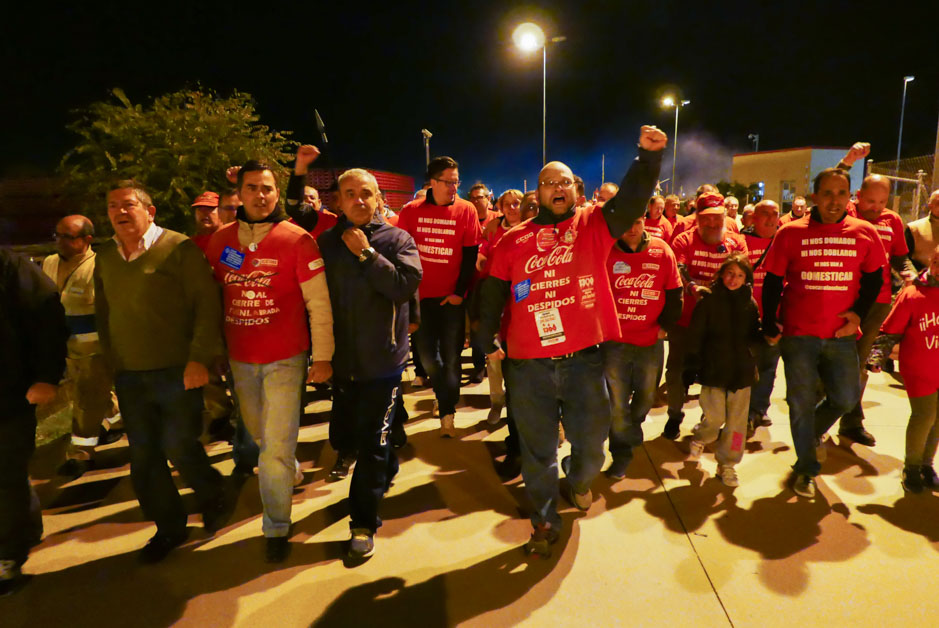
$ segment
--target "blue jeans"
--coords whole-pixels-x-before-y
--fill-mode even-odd
[[[202,429],[203,391],[199,389],[184,390],[183,369],[183,366],[147,371],[122,371],[115,376],[115,386],[128,437],[131,463],[131,481],[145,517],[155,522],[159,533],[176,537],[185,531],[187,514],[166,462],[170,461],[194,492],[199,508],[203,512],[215,506],[222,495],[222,478],[218,471],[213,468],[199,439]]]
[[[419,329],[413,334],[420,361],[430,379],[437,401],[440,416],[455,413],[455,408],[460,396],[461,364],[460,359],[465,337],[465,309],[463,305],[440,305],[441,298],[420,300],[421,322]]]
[[[658,343],[645,347],[612,341],[608,341],[601,346],[604,364],[604,375],[609,391],[611,410],[611,425],[609,435],[609,448],[614,460],[627,464],[632,460],[634,447],[640,446],[643,440],[642,423],[654,403],[660,359]]]
[[[35,407],[27,406],[25,400],[15,408],[4,407],[0,420],[0,560],[14,560],[20,565],[26,560],[30,547],[42,537],[42,524],[39,503],[28,477],[28,464],[35,447],[35,436],[36,428]]]
[[[860,398],[859,365],[854,337],[824,339],[811,336],[790,336],[782,338],[780,344],[787,385],[787,402],[789,406],[791,428],[797,459],[793,469],[797,473],[813,476],[819,475],[820,465],[816,459],[815,446],[816,439],[825,433],[838,418],[853,408]],[[820,380],[827,397],[817,404],[817,385]]]
[[[307,355],[302,353],[286,359],[265,364],[244,363],[232,360],[230,362],[242,416],[247,430],[260,443],[259,466],[259,484],[263,508],[262,529],[265,537],[287,536],[290,529],[293,486],[296,470],[295,454],[298,436],[303,383],[307,373]]]
[[[770,399],[774,386],[781,349],[779,344],[773,345],[763,342],[758,344],[756,355],[757,368],[759,377],[758,381],[754,383],[751,389],[749,408],[749,418],[766,416],[770,403]]]
[[[577,493],[586,492],[601,468],[604,460],[603,443],[610,429],[610,413],[609,398],[603,377],[603,360],[599,348],[587,348],[568,358],[557,360],[547,358],[522,360],[506,359],[504,372],[511,399],[510,403],[520,438],[523,479],[533,506],[531,517],[533,525],[547,523],[553,527],[560,527],[561,521],[556,508],[559,496],[557,462],[559,414],[572,450],[571,468],[567,478]]]
[[[345,430],[351,438],[352,451],[356,451],[356,463],[350,485],[349,501],[350,507],[350,528],[368,528],[373,534],[382,523],[378,515],[378,507],[391,481],[398,471],[398,460],[390,441],[389,435],[394,418],[400,384],[400,374],[392,377],[365,381],[338,380],[333,383],[338,397],[343,399],[346,412],[332,420],[344,422],[349,429]]]

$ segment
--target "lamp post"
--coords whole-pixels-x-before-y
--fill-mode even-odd
[[[901,152],[902,138],[905,106],[907,87],[908,83],[913,81],[915,77],[911,75],[904,77],[902,96],[898,138],[897,154],[896,175],[899,176],[899,171]]]
[[[425,166],[429,166],[429,141],[433,134],[427,129],[422,129],[421,132],[423,137],[423,141],[425,149]]]
[[[529,22],[518,25],[513,32],[512,37],[515,44],[522,52],[529,53],[541,49],[543,53],[543,83],[542,98],[543,102],[542,117],[542,144],[543,166],[546,162],[546,55],[547,43],[556,43],[564,41],[567,37],[557,36],[547,40],[543,31],[538,25]]]
[[[759,152],[759,134],[752,134],[752,133],[748,135],[748,139],[749,139],[754,142],[754,152]]]
[[[690,100],[677,100],[670,96],[666,96],[661,103],[664,108],[675,107],[675,121],[673,137],[673,157],[671,181],[671,189],[673,194],[675,193],[676,183],[676,178],[675,174],[676,170],[678,139],[678,123],[679,109],[685,105],[690,104]]]

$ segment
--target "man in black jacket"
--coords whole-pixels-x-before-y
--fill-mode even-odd
[[[334,421],[351,422],[345,426],[354,437],[357,459],[350,486],[351,537],[348,556],[353,560],[366,558],[374,552],[373,536],[381,523],[378,513],[379,503],[397,471],[398,464],[389,436],[395,411],[395,401],[409,351],[408,332],[408,302],[417,290],[422,274],[417,247],[409,234],[384,222],[378,212],[380,208],[377,183],[373,175],[363,169],[351,169],[339,176],[339,204],[343,214],[336,226],[323,233],[318,242],[324,260],[333,313],[334,335],[337,348],[333,360],[334,386]]]
[[[21,565],[26,561],[30,547],[38,543],[42,533],[41,517],[37,500],[28,477],[28,461],[34,449],[36,424],[34,405],[50,402],[55,396],[65,369],[66,344],[69,334],[65,321],[65,315],[54,284],[28,259],[0,248],[0,344],[3,348],[3,359],[0,363],[0,596],[13,592],[22,582]]]

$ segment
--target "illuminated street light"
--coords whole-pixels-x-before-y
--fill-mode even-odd
[[[904,117],[906,97],[907,87],[908,83],[916,79],[911,75],[904,77],[901,107],[901,111],[899,127],[897,153],[896,175],[899,176],[902,138]]]
[[[678,140],[678,121],[679,109],[684,106],[690,104],[691,100],[681,100],[677,101],[671,96],[667,96],[662,99],[661,104],[663,108],[675,107],[675,123],[673,137],[673,159],[671,181],[671,189],[674,195],[676,188],[676,168]]]
[[[543,93],[542,142],[543,166],[546,162],[546,57],[547,43],[556,43],[566,40],[563,36],[552,37],[550,41],[546,40],[544,32],[538,25],[530,22],[520,24],[513,32],[512,38],[517,48],[526,53],[531,53],[541,49],[543,53]]]

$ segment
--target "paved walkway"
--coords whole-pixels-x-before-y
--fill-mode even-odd
[[[14,597],[0,599],[0,623],[4,628],[46,626],[277,626],[554,626],[928,626],[939,622],[939,600],[934,587],[939,536],[939,498],[931,495],[904,496],[898,484],[908,406],[904,392],[887,375],[874,375],[868,387],[867,424],[879,441],[875,449],[831,443],[814,503],[798,499],[782,484],[794,459],[781,375],[771,409],[772,427],[759,429],[738,469],[742,486],[730,491],[713,477],[717,465],[709,452],[698,463],[686,460],[688,434],[700,411],[692,401],[678,444],[658,438],[665,421],[664,409],[655,410],[645,424],[646,444],[620,483],[599,477],[594,485],[595,503],[587,513],[565,510],[566,531],[551,559],[529,558],[520,551],[531,530],[519,510],[525,499],[518,480],[503,485],[492,468],[493,457],[501,456],[505,428],[486,430],[487,383],[464,388],[464,404],[457,413],[458,440],[439,439],[429,390],[408,394],[410,443],[401,452],[402,468],[381,510],[386,523],[377,534],[377,554],[364,565],[349,570],[341,561],[342,543],[348,537],[347,480],[332,484],[324,480],[336,457],[326,442],[326,401],[310,404],[298,451],[307,479],[295,496],[292,558],[284,565],[264,564],[256,476],[241,486],[235,518],[216,538],[206,538],[194,516],[191,540],[158,566],[138,567],[133,556],[154,531],[143,521],[129,481],[126,440],[103,450],[101,468],[67,484],[51,473],[65,445],[62,439],[41,449],[35,458],[33,474],[45,508],[45,538],[25,566],[33,581]],[[211,446],[212,461],[226,474],[232,468],[228,446]]]

